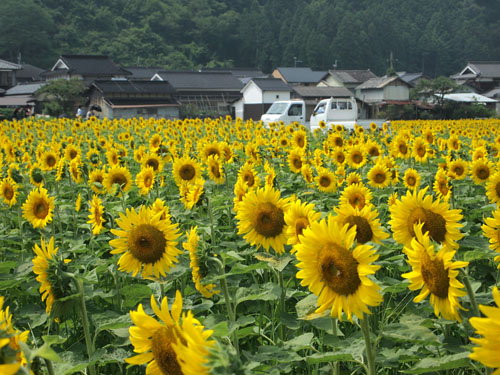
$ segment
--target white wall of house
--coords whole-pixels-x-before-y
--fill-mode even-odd
[[[240,99],[233,104],[233,107],[235,111],[235,117],[243,119],[244,117],[244,103],[242,99]]]
[[[344,87],[344,83],[338,80],[330,74],[329,73],[323,81],[326,83],[326,86],[335,87]]]
[[[262,103],[263,101],[263,93],[261,89],[252,81],[250,81],[248,85],[243,92],[243,102],[246,104],[255,104]]]
[[[272,103],[279,100],[290,100],[290,92],[288,91],[265,91],[263,97],[263,103]]]
[[[408,86],[396,81],[384,87],[384,92],[383,94],[384,100],[409,100],[409,90]]]

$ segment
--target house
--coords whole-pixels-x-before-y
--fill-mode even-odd
[[[498,115],[500,115],[500,87],[495,88],[483,94],[487,97],[493,99],[497,101],[496,104],[495,108]]]
[[[179,109],[180,105],[174,98],[175,90],[168,82],[156,81],[138,81],[116,80],[96,80],[91,85],[89,89],[89,106],[96,105],[100,106],[102,110],[101,117],[112,119],[117,118],[131,118],[135,117],[154,118],[161,118],[174,119],[179,117]]]
[[[467,85],[473,87],[477,93],[483,94],[500,86],[500,61],[471,61],[458,73],[449,77],[451,78],[461,85]]]
[[[409,91],[412,86],[398,76],[387,76],[379,78],[372,78],[360,85],[356,87],[355,92],[356,98],[361,101],[361,111],[360,118],[375,118],[377,115],[381,107],[388,104],[397,105],[404,105],[411,104],[409,97]]]
[[[0,89],[7,89],[11,87],[16,85],[16,78],[15,71],[22,69],[21,65],[9,62],[10,61],[2,60],[0,58]]]
[[[401,79],[410,84],[414,87],[415,86],[423,79],[429,79],[425,77],[423,72],[412,73],[406,72],[402,71],[404,72],[397,72],[397,74]]]
[[[255,120],[259,120],[260,118],[275,101],[282,100],[290,100],[291,96],[292,88],[279,79],[273,78],[252,78],[241,90],[242,97],[233,103],[234,115],[245,120],[251,119]]]
[[[332,87],[310,86],[293,86],[292,98],[301,99],[305,101],[306,107],[306,120],[308,121],[313,111],[317,104],[320,100],[332,97],[339,98],[348,98],[354,96],[352,92],[345,87]]]
[[[50,71],[45,72],[41,75],[45,80],[64,79],[70,79],[75,78],[83,80],[88,85],[95,80],[120,79],[125,79],[132,74],[115,64],[108,56],[96,55],[61,55]]]
[[[130,81],[150,81],[153,77],[156,74],[164,70],[164,68],[160,67],[124,67],[125,70],[131,73],[127,78]]]
[[[241,90],[243,86],[242,82],[232,74],[228,72],[206,72],[184,71],[163,71],[154,75],[152,81],[167,81],[176,91],[175,98],[182,104],[180,117],[200,117],[207,116],[214,117],[232,114],[232,104],[242,97]]]
[[[320,82],[327,72],[323,71],[314,71],[307,67],[277,67],[272,73],[272,77],[281,79],[284,82],[290,85],[297,85],[316,86]]]
[[[35,83],[23,84],[19,84],[7,90],[6,91],[3,97],[0,97],[0,107],[7,107],[34,106],[34,113],[42,113],[42,99],[36,96],[35,92],[47,83],[43,82],[37,82]]]
[[[317,86],[323,87],[327,86],[334,87],[345,87],[350,90],[354,93],[354,89],[361,84],[372,78],[378,78],[375,74],[368,69],[364,70],[330,70],[323,76]]]
[[[41,75],[45,70],[30,64],[21,64],[21,69],[15,72],[16,80],[17,83],[29,83],[42,81]]]
[[[216,67],[212,68],[208,67],[203,67],[198,71],[203,72],[220,72],[231,73],[235,77],[246,82],[243,83],[246,84],[250,78],[266,78],[268,75],[265,74],[260,70],[256,68],[246,67],[238,67],[228,68]]]

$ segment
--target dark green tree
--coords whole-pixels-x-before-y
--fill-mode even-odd
[[[58,116],[63,115],[70,116],[74,114],[76,106],[84,102],[85,98],[84,94],[86,90],[86,86],[84,85],[83,81],[76,79],[67,80],[63,79],[57,79],[50,82],[40,88],[35,94],[44,99],[44,112],[52,116]]]

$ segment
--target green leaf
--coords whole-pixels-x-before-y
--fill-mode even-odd
[[[270,266],[276,270],[280,272],[282,272],[288,263],[295,259],[295,257],[289,255],[277,256],[267,253],[256,253],[258,254],[254,254],[254,257],[259,260],[265,262]]]
[[[270,301],[278,299],[281,295],[281,288],[276,284],[269,282],[260,287],[257,285],[253,285],[247,288],[243,287],[238,288],[236,292],[236,305],[246,301],[256,301],[254,300]]]
[[[0,265],[0,274],[6,274],[10,273],[11,270],[17,267],[17,262],[12,261],[9,261],[5,262],[1,262]]]
[[[48,345],[61,344],[65,342],[66,342],[67,338],[61,336],[55,335],[44,335],[46,336],[42,336],[44,343]]]
[[[307,356],[307,364],[314,364],[327,362],[344,361],[354,361],[354,360],[351,354],[340,351],[338,352],[333,352],[317,353]]]
[[[291,349],[295,351],[298,351],[302,349],[310,349],[312,346],[312,341],[314,337],[314,335],[312,332],[308,332],[294,338],[284,343],[285,348],[287,348]]]
[[[36,357],[41,357],[50,360],[54,362],[61,362],[61,358],[59,356],[48,344],[44,344],[39,348],[32,353],[33,358]]]
[[[415,374],[419,374],[459,368],[466,368],[470,367],[470,363],[469,356],[470,352],[457,353],[459,354],[448,355],[438,358],[425,358],[420,361],[412,368],[408,370],[403,371],[404,373]]]
[[[397,342],[401,342],[428,345],[440,345],[440,343],[437,336],[432,333],[432,331],[424,326],[424,319],[415,315],[408,314],[401,318],[399,323],[395,323],[384,326],[384,327],[381,333],[383,337]]]
[[[124,298],[124,307],[129,308],[136,307],[138,303],[147,298],[149,299],[152,293],[152,289],[146,285],[142,284],[132,284],[134,285],[129,285],[122,287],[120,291]]]
[[[361,362],[363,361],[363,354],[365,350],[365,342],[363,338],[359,337],[360,333],[358,335],[354,337],[350,337],[346,339],[331,335],[325,335],[323,342],[323,344],[331,347],[335,349],[334,354],[341,354],[349,357],[351,359],[342,359],[345,360]]]

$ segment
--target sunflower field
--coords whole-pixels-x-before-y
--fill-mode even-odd
[[[500,367],[500,209],[500,119],[479,120],[398,122],[347,131],[340,126],[311,133],[301,124],[273,124],[268,128],[257,122],[226,118],[210,119],[161,120],[149,119],[110,120],[30,119],[0,123],[0,374],[152,374],[465,374],[489,374]]]

